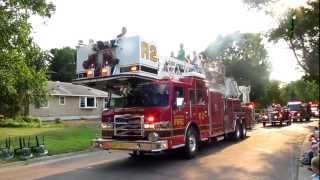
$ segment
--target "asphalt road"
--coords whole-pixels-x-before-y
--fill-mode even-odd
[[[177,179],[186,180],[193,179],[200,180],[204,179],[217,180],[237,180],[241,179],[256,180],[295,180],[298,176],[298,167],[299,145],[310,131],[311,127],[317,125],[319,121],[314,121],[307,123],[296,123],[287,127],[258,127],[254,130],[248,133],[248,138],[237,143],[233,142],[223,141],[207,145],[203,145],[197,157],[190,160],[183,159],[178,152],[168,153],[163,155],[153,156],[149,156],[142,159],[133,159],[128,156],[126,152],[118,151],[114,151],[110,153],[103,151],[81,154],[73,156],[44,161],[22,166],[6,167],[0,169],[0,179],[6,180],[17,179],[32,179],[55,180],[59,179],[84,180],[106,179],[111,180],[115,179],[124,180],[142,180],[153,179],[158,180]]]

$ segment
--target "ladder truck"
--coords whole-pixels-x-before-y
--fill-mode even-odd
[[[109,92],[107,107],[101,114],[101,138],[92,140],[93,146],[108,150],[121,150],[132,151],[131,156],[137,156],[147,153],[158,153],[180,148],[189,159],[197,154],[200,142],[214,140],[218,141],[228,138],[238,141],[246,137],[247,129],[251,128],[253,119],[252,112],[252,106],[247,106],[239,100],[240,92],[236,82],[231,78],[226,78],[224,67],[220,61],[207,61],[202,69],[196,68],[190,64],[180,61],[172,57],[159,57],[155,43],[145,41],[139,35],[105,42],[99,41],[95,43],[81,44],[77,47],[77,77],[73,83],[85,85]]]

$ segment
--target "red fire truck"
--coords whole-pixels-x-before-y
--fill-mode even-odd
[[[115,49],[115,56],[119,58],[118,72],[116,66],[109,76],[93,76],[89,78],[84,75],[73,82],[83,84],[108,91],[110,95],[108,108],[102,112],[101,123],[101,138],[92,140],[94,145],[107,150],[112,149],[132,151],[131,155],[136,156],[146,153],[156,153],[178,148],[182,149],[186,156],[190,158],[195,156],[198,150],[200,141],[221,140],[225,138],[229,138],[237,141],[246,137],[247,130],[252,124],[252,106],[247,106],[242,104],[237,93],[237,86],[234,80],[226,80],[224,76],[224,67],[215,63],[206,65],[206,70],[195,69],[191,65],[185,64],[172,58],[162,59],[158,57],[156,66],[145,63],[147,57],[142,57],[144,52],[140,53],[145,45],[140,39],[135,42],[129,39],[121,40],[128,46],[129,41],[137,46],[140,57],[135,61],[124,61],[128,56],[121,55]],[[115,94],[119,98],[111,98]],[[124,47],[121,51],[125,51]]]

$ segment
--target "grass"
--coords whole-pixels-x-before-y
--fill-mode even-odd
[[[77,121],[75,122],[63,122],[62,124],[48,123],[44,123],[42,127],[38,128],[0,128],[0,143],[4,144],[4,139],[9,136],[15,140],[15,149],[18,145],[17,138],[20,137],[26,137],[31,136],[32,139],[37,135],[41,137],[41,141],[43,135],[45,139],[45,145],[49,152],[49,155],[52,155],[77,151],[85,150],[89,148],[91,139],[95,138],[98,133],[99,135],[99,128],[97,128],[97,122],[89,121]]]

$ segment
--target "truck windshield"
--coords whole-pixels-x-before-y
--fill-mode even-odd
[[[127,94],[122,95],[121,98],[120,97],[116,106],[119,107],[136,107],[157,106],[167,106],[169,102],[169,90],[168,85],[164,84],[144,83],[143,84],[139,84],[129,90]]]
[[[300,110],[300,106],[302,105],[298,104],[292,104],[290,105],[289,103],[288,107],[290,111],[299,111]]]

